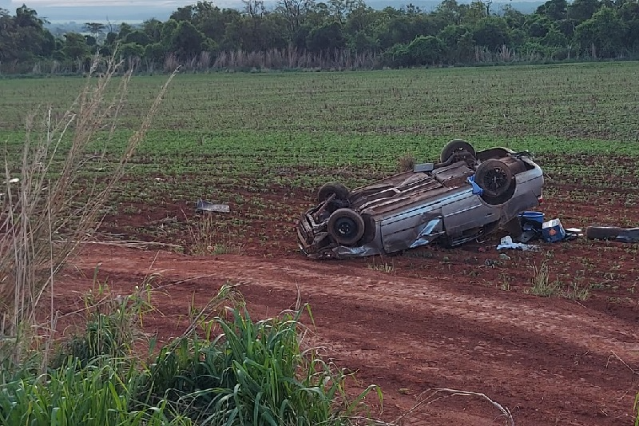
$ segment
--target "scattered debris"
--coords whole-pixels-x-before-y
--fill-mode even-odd
[[[566,236],[566,232],[563,227],[559,219],[553,219],[542,224],[542,234],[544,241],[552,243],[562,241]]]
[[[501,243],[497,246],[497,250],[506,249],[519,249],[525,251],[537,251],[541,248],[538,246],[528,244],[520,243],[513,242],[512,236],[506,236],[501,239]]]
[[[211,212],[230,213],[230,206],[227,204],[222,204],[209,202],[201,199],[197,201],[195,210],[198,212],[205,212],[203,211]]]
[[[639,228],[624,228],[618,227],[596,226],[591,226],[586,229],[586,238],[598,240],[610,240],[627,243],[639,243]]]
[[[542,226],[544,222],[544,213],[533,211],[524,211],[518,215],[521,226],[521,234],[516,239],[521,243],[527,243],[540,238],[542,233]]]
[[[527,243],[538,239],[542,239],[546,242],[554,243],[554,242],[571,240],[583,235],[582,230],[578,228],[572,228],[564,229],[559,219],[553,219],[548,221],[544,221],[544,213],[540,212],[527,211],[519,214],[520,221],[522,230],[520,235],[514,239],[521,243]]]

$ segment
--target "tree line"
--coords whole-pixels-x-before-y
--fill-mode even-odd
[[[207,1],[179,8],[165,21],[150,19],[139,25],[123,24],[116,26],[88,22],[83,33],[70,32],[58,37],[53,36],[35,10],[22,5],[13,15],[0,8],[0,65],[3,72],[31,70],[40,64],[49,64],[52,70],[70,67],[75,71],[87,67],[93,55],[120,55],[132,66],[163,70],[180,66],[199,69],[251,66],[274,68],[351,67],[402,67],[426,65],[458,65],[482,62],[539,61],[590,58],[634,58],[639,51],[639,0],[575,0],[570,4],[565,0],[549,0],[530,14],[524,14],[505,4],[495,11],[491,1],[476,1],[463,5],[454,0],[444,0],[432,11],[424,11],[412,5],[376,10],[366,5],[363,0],[279,0],[276,7],[267,10],[262,0],[243,0],[244,9],[221,8]]]

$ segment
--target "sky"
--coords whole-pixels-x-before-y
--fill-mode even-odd
[[[196,3],[196,0],[162,0],[158,1],[152,0],[69,0],[12,0],[11,3],[12,8],[20,7],[24,2],[29,7],[37,10],[38,7],[87,7],[96,6],[123,7],[127,6],[132,7],[141,7],[148,6],[165,8],[175,8],[190,4]]]
[[[191,4],[195,4],[198,0],[0,0],[0,8],[8,9],[12,13],[23,4],[30,8],[35,9],[39,16],[54,24],[71,21],[80,22],[141,22],[146,19],[155,18],[162,20],[168,19],[171,13],[178,8]],[[379,8],[391,5],[397,7],[412,3],[426,10],[430,10],[443,0],[365,0],[366,3],[374,7]],[[226,7],[239,9],[243,8],[242,0],[213,0],[214,4],[222,8]],[[530,4],[546,0],[515,0],[521,4]],[[266,6],[273,6],[278,0],[264,0]],[[494,4],[505,3],[513,0],[495,0]],[[461,3],[468,3],[473,0],[457,0]]]

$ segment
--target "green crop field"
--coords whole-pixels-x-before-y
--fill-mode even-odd
[[[635,62],[589,64],[327,73],[184,74],[175,78],[147,137],[133,159],[128,175],[117,193],[121,207],[113,206],[113,214],[138,213],[155,208],[181,204],[181,210],[199,198],[228,202],[243,215],[221,221],[240,237],[250,234],[259,222],[291,223],[317,187],[329,180],[339,180],[352,187],[396,170],[399,157],[410,153],[419,161],[432,161],[450,138],[465,138],[480,148],[499,145],[532,152],[550,178],[545,194],[549,200],[572,198],[586,202],[591,195],[618,191],[616,200],[629,209],[637,203],[631,190],[636,186],[637,174],[633,159],[639,156],[639,66]],[[69,107],[85,83],[81,78],[0,79],[0,140],[5,141],[12,162],[23,143],[25,122],[30,114],[52,108],[53,120]],[[167,76],[136,76],[130,81],[129,95],[110,149],[124,146],[165,81]],[[264,240],[273,226],[252,236]],[[91,174],[99,179],[104,169],[97,166]],[[96,152],[103,148],[100,139],[107,134],[105,130],[96,143]],[[150,231],[152,239],[160,237],[156,231]],[[292,239],[288,233],[275,239]]]
[[[111,265],[103,277],[128,288],[145,274],[165,280],[156,288],[171,304],[152,327],[173,330],[180,318],[176,309],[182,304],[197,321],[195,302],[208,298],[219,280],[234,276],[266,312],[300,295],[299,280],[325,314],[319,333],[336,344],[326,346],[352,367],[388,384],[390,414],[401,407],[400,399],[435,409],[421,396],[450,381],[504,399],[522,418],[595,424],[617,424],[631,410],[632,344],[639,303],[639,244],[577,238],[556,243],[535,242],[540,251],[496,251],[501,235],[493,234],[453,249],[434,244],[393,255],[315,265],[300,255],[295,227],[301,213],[316,203],[315,189],[329,180],[353,187],[398,171],[401,159],[412,155],[418,162],[437,161],[442,147],[452,138],[466,139],[478,149],[501,146],[530,151],[544,171],[543,203],[539,207],[547,219],[560,218],[564,228],[594,225],[639,226],[639,63],[620,62],[560,65],[432,69],[327,73],[243,73],[180,74],[173,80],[147,134],[106,202],[93,209],[100,228],[80,228],[73,214],[87,212],[85,201],[108,184],[123,151],[166,81],[168,76],[134,76],[120,115],[108,118],[82,156],[76,179],[30,182],[19,174],[24,143],[46,135],[46,122],[63,123],[67,107],[80,118],[96,116],[72,104],[88,80],[79,78],[0,79],[0,130],[9,178],[22,178],[26,195],[18,197],[9,182],[0,197],[5,236],[15,223],[48,223],[50,247],[76,241],[65,236],[77,229],[84,243],[107,242],[95,256]],[[96,277],[102,265],[88,262],[51,283],[51,300],[71,311],[78,296],[90,288],[89,263]],[[32,174],[56,177],[64,163],[65,148],[76,126],[72,122],[50,169],[43,165],[51,154],[34,155]],[[197,214],[194,209],[199,198],[229,204],[229,213]],[[51,203],[25,202],[32,186],[35,193],[68,207],[57,221],[51,221]],[[49,415],[51,404],[24,399],[24,409]],[[73,181],[72,189],[56,199],[55,183]],[[35,395],[16,381],[15,395]],[[271,377],[273,369],[258,361],[254,366]],[[50,262],[48,244],[43,263],[32,262],[36,269]],[[315,372],[309,386],[327,382]],[[15,197],[23,210],[5,209]],[[476,419],[469,410],[454,419]],[[447,402],[444,409],[458,410],[459,402]],[[202,354],[194,350],[192,359],[202,365]],[[68,395],[67,387],[48,387],[61,394]],[[222,259],[190,257],[235,254]],[[44,240],[25,231],[28,242]],[[9,252],[7,266],[20,257]],[[21,413],[6,405],[5,411],[20,417]],[[118,78],[108,95],[116,97]],[[404,287],[403,278],[420,278],[414,281]],[[111,119],[119,124],[110,135]],[[549,298],[567,299],[554,304]]]
[[[406,152],[426,158],[437,154],[443,142],[453,137],[467,138],[481,147],[497,144],[547,153],[568,152],[636,154],[639,135],[639,66],[627,63],[509,67],[432,69],[339,73],[212,74],[178,76],[172,85],[140,155],[167,172],[199,171],[231,165],[237,173],[252,173],[265,167],[290,166],[334,167],[361,165],[392,168],[398,156]],[[39,106],[52,105],[56,112],[68,107],[84,82],[78,78],[50,78],[46,79],[0,80],[0,139],[21,142],[25,117]],[[121,129],[134,128],[164,81],[164,76],[133,77]]]

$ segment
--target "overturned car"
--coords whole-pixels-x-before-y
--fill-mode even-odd
[[[465,140],[452,140],[443,148],[439,163],[418,164],[413,169],[350,191],[340,183],[328,183],[318,190],[318,204],[304,213],[296,227],[300,250],[310,258],[321,259],[359,257],[381,254],[389,254],[437,242],[453,247],[481,237],[518,220],[518,213],[540,204],[544,179],[542,171],[527,152],[515,152],[507,148],[498,147],[478,152]]]

